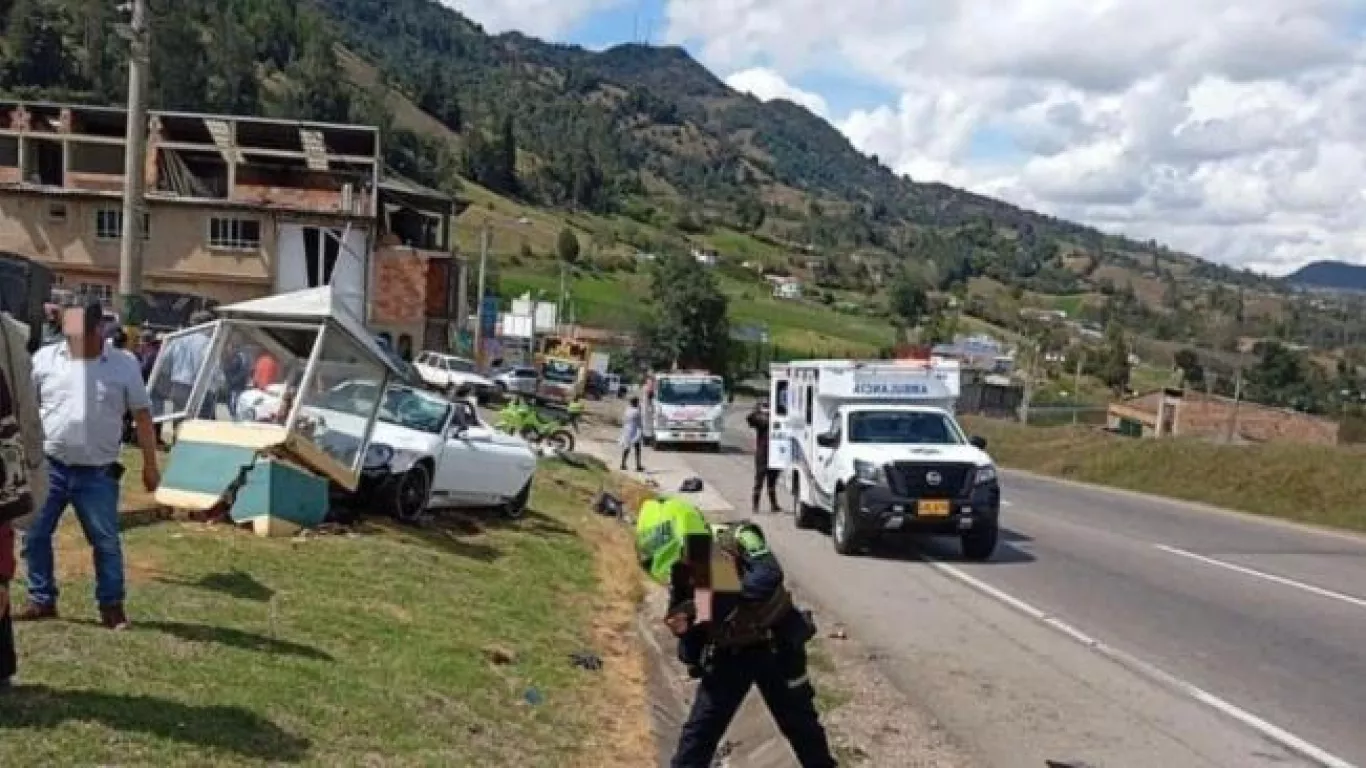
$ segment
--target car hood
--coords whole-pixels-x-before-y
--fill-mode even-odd
[[[844,448],[853,459],[881,464],[895,462],[939,462],[972,464],[978,467],[992,466],[992,461],[989,455],[977,448],[967,445],[952,446],[938,445],[920,445],[854,444],[850,443]]]

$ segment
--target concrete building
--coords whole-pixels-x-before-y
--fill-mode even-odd
[[[799,300],[803,295],[801,282],[797,278],[791,277],[774,277],[769,279],[773,285],[773,297],[786,300]]]
[[[150,113],[145,168],[147,215],[142,223],[145,289],[195,294],[226,303],[331,283],[351,310],[364,319],[373,278],[370,257],[374,240],[381,155],[376,128],[170,112]],[[112,297],[117,281],[122,219],[126,114],[124,110],[40,103],[0,102],[0,248],[51,266],[61,286],[89,296]]]
[[[1336,445],[1339,441],[1339,423],[1331,419],[1244,401],[1237,403],[1232,399],[1191,390],[1163,389],[1140,395],[1109,405],[1106,424],[1111,431],[1135,437],[1182,437],[1221,442],[1226,441],[1232,423],[1234,443],[1286,442],[1303,444]]]

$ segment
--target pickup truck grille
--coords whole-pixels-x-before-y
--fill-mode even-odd
[[[914,498],[952,498],[964,496],[971,491],[970,485],[974,475],[974,468],[972,464],[920,462],[895,462],[887,467],[888,480],[892,490],[899,495]],[[938,479],[937,483],[930,482],[935,474]]]

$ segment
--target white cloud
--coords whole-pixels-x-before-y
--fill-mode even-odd
[[[1366,18],[1361,0],[1187,0],[1154,10],[1151,0],[903,0],[840,0],[667,0],[668,40],[692,44],[714,70],[745,74],[750,91],[765,99],[786,94],[791,78],[822,69],[852,71],[900,94],[895,102],[841,116],[836,124],[857,146],[912,177],[962,185],[1024,205],[1252,268],[1283,271],[1318,257],[1366,261]],[[977,139],[985,132],[1012,145],[1009,152],[982,155]]]
[[[762,101],[784,99],[800,105],[819,116],[828,117],[828,107],[824,98],[817,94],[803,90],[791,84],[779,74],[767,68],[757,67],[734,73],[725,79],[726,84],[732,88],[743,93],[747,93]]]
[[[576,25],[595,13],[625,5],[628,0],[440,0],[444,5],[453,8],[479,24],[492,34],[515,30],[531,36],[555,39],[572,30]]]

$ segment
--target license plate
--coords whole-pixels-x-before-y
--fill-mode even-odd
[[[948,500],[920,500],[917,504],[917,515],[921,517],[947,517],[950,513],[951,505]]]

